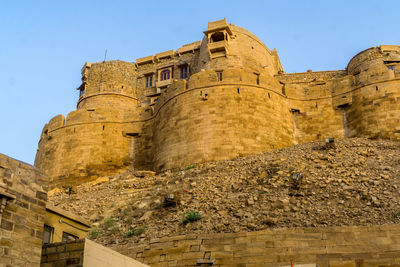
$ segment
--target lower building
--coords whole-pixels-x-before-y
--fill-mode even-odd
[[[90,226],[89,222],[83,218],[48,203],[46,206],[46,211],[44,223],[43,243],[46,244],[58,242],[70,241],[85,238],[89,232]]]
[[[63,266],[86,267],[143,267],[148,266],[108,248],[107,248],[87,239],[81,239],[77,240],[43,245],[43,250],[41,267],[56,267]]]
[[[1,205],[0,210],[0,266],[39,266],[41,255],[42,239],[47,197],[47,189],[44,185],[48,178],[36,168],[30,165],[25,163],[0,154],[0,201]]]

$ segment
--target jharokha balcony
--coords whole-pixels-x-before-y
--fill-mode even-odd
[[[220,40],[222,41],[208,43],[208,48],[210,55],[211,58],[219,57],[221,56],[225,56],[228,54],[229,46],[228,41],[224,40]]]

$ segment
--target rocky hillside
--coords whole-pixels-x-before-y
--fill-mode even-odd
[[[168,171],[155,175],[149,172],[128,172],[109,177],[103,177],[93,182],[79,186],[68,193],[65,189],[55,189],[50,192],[49,197],[52,203],[89,219],[94,223],[91,237],[104,244],[135,242],[142,242],[147,239],[170,235],[198,233],[252,231],[273,227],[315,227],[319,226],[384,224],[399,223],[400,219],[400,142],[373,140],[357,138],[355,139],[336,139],[334,147],[327,147],[324,142],[318,141],[227,161],[213,162],[187,167],[181,170]]]

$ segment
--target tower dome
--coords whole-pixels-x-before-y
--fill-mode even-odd
[[[276,50],[271,50],[256,36],[247,30],[243,28],[227,23],[225,19],[208,23],[208,30],[204,32],[205,35],[202,41],[200,49],[200,65],[202,69],[235,68],[244,68],[258,72],[265,72],[274,75],[283,70]]]

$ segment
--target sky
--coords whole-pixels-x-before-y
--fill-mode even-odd
[[[107,60],[121,60],[133,62],[138,58],[181,47],[185,44],[201,40],[208,22],[226,18],[228,22],[247,29],[256,35],[271,49],[276,48],[286,73],[297,72],[345,69],[350,59],[359,52],[370,47],[386,44],[400,45],[400,22],[398,18],[399,0],[343,0],[327,1],[319,0],[267,1],[225,1],[221,0],[179,1],[154,1],[90,0],[80,1],[0,0],[0,153],[33,164],[42,127],[53,117],[59,114],[66,115],[75,109],[78,96],[77,88],[81,83],[80,71],[84,63],[103,61],[107,49]]]

